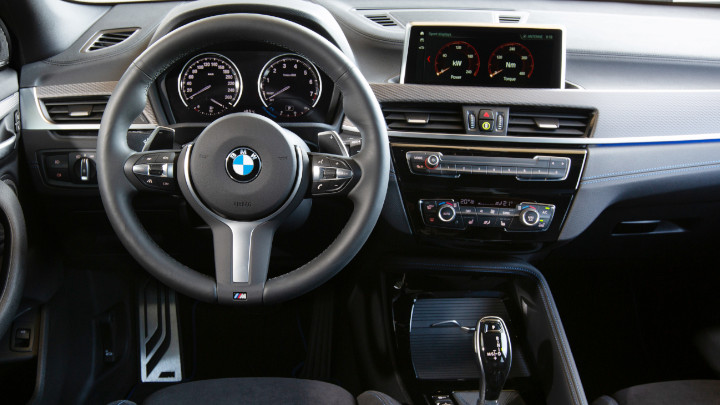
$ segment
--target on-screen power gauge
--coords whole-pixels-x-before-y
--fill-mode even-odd
[[[474,47],[467,42],[461,41],[453,41],[442,46],[437,53],[435,59],[435,73],[437,77],[446,80],[452,80],[463,81],[478,75],[480,67],[480,61],[478,53]]]
[[[527,47],[519,43],[506,43],[497,47],[492,53],[489,59],[488,66],[488,70],[489,76],[492,81],[502,82],[506,85],[513,85],[522,83],[531,78],[534,70],[534,59],[532,54]]]

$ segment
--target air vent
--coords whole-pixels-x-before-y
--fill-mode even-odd
[[[510,109],[507,136],[561,137],[588,137],[594,117],[594,113],[586,110],[548,111],[527,111]]]
[[[465,133],[462,115],[462,111],[459,107],[455,108],[451,106],[413,105],[409,106],[405,105],[384,105],[382,108],[388,129],[396,131],[424,132],[437,133]]]
[[[99,32],[93,37],[83,49],[83,52],[92,52],[102,50],[119,44],[131,37],[139,29],[135,28],[123,29],[107,30]]]
[[[47,118],[51,121],[58,124],[99,124],[109,97],[101,96],[102,97],[84,98],[43,99],[42,102],[44,104]]]
[[[522,17],[518,15],[499,15],[498,18],[498,22],[501,23],[511,23],[513,24],[520,23]]]
[[[386,27],[398,27],[398,23],[396,21],[386,14],[371,14],[369,15],[365,15],[365,17],[379,25]]]

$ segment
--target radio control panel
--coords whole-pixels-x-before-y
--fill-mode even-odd
[[[568,176],[571,163],[570,158],[538,155],[531,158],[447,155],[440,152],[424,151],[411,151],[406,153],[406,157],[410,170],[414,174],[435,176],[456,177],[463,175],[486,175],[511,176],[521,181],[564,181]]]
[[[472,228],[498,228],[507,232],[542,232],[548,230],[555,214],[555,205],[547,204],[532,202],[522,202],[513,207],[479,206],[461,204],[467,200],[458,201],[451,199],[423,199],[418,202],[424,225],[431,227],[464,230]]]
[[[411,231],[423,244],[444,246],[450,244],[459,248],[506,249],[513,251],[534,250],[540,243],[552,243],[558,240],[578,187],[587,152],[584,148],[528,145],[494,145],[473,143],[443,142],[430,143],[426,140],[404,140],[391,143],[396,178]]]

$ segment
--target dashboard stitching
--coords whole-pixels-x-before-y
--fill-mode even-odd
[[[716,168],[720,167],[720,164],[715,164],[713,165],[708,165],[691,167],[679,169],[659,171],[641,174],[628,176],[623,176],[611,177],[588,181],[582,181],[581,184],[591,184],[609,181],[621,181],[634,178],[639,178],[652,176],[669,173],[676,173],[701,170],[709,168]]]
[[[501,266],[479,266],[467,265],[443,264],[442,267],[450,267],[476,269],[505,270],[514,270],[529,274],[543,287],[541,297],[549,318],[551,324],[556,321],[556,314],[552,312],[554,305],[550,305],[547,300],[547,296],[549,293],[549,288],[544,279],[540,277],[531,269],[519,267]],[[581,386],[574,372],[568,375],[567,368],[562,368],[569,383],[575,387],[571,392],[574,398],[574,403],[582,403],[578,397],[577,388]],[[567,367],[573,364],[566,356],[565,350],[569,350],[569,345],[563,337],[554,333],[553,336],[557,344],[564,349],[559,351]],[[408,263],[414,265],[421,267],[427,267],[428,263]],[[557,330],[557,325],[551,325],[553,331]],[[431,264],[430,267],[439,267],[441,266]]]
[[[375,392],[371,392],[370,394],[377,398],[383,405],[387,405],[387,403],[384,398],[383,398],[376,393]]]
[[[712,161],[697,162],[681,164],[674,165],[664,166],[653,168],[641,169],[629,171],[617,172],[609,173],[587,177],[584,178],[583,181],[591,180],[595,179],[611,177],[618,177],[626,175],[634,174],[657,171],[665,171],[669,169],[685,168],[697,166],[707,166],[720,164],[720,160],[716,160]]]

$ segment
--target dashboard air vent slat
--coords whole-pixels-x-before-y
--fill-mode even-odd
[[[437,107],[433,106],[413,105],[384,105],[383,112],[387,125],[388,129],[396,131],[423,132],[464,133],[464,125],[461,109],[444,106]]]
[[[399,27],[396,21],[386,14],[369,14],[364,16],[377,24],[386,27]]]
[[[100,122],[108,100],[106,96],[89,98],[79,98],[45,99],[42,100],[48,119],[56,123],[96,124]]]
[[[564,137],[588,137],[591,125],[594,117],[594,113],[590,111],[566,111],[550,112],[518,111],[511,109],[509,115],[507,134],[509,136]]]
[[[126,29],[121,29],[101,31],[94,36],[83,49],[83,52],[91,52],[105,49],[120,44],[132,36],[139,29],[135,28],[130,28]]]

